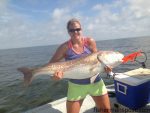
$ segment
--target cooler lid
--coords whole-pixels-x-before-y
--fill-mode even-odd
[[[150,69],[143,68],[139,68],[134,70],[133,70],[123,73],[125,74],[129,76],[130,76],[140,79],[146,79],[150,80]]]
[[[123,83],[125,83],[129,85],[134,86],[144,83],[150,81],[150,69],[146,69],[140,68],[138,69],[133,70],[123,73],[117,73],[117,74],[114,79],[119,81]]]

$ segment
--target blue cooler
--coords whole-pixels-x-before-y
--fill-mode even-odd
[[[143,107],[148,103],[150,102],[150,80],[144,79],[145,78],[141,79],[130,76],[127,75],[122,73],[118,73],[115,77],[114,80],[116,96],[116,98],[118,102],[119,103],[131,109],[137,109]]]

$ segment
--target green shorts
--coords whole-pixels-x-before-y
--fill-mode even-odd
[[[70,101],[75,101],[84,99],[88,94],[92,96],[99,96],[103,95],[107,93],[107,90],[103,81],[104,80],[100,80],[100,81],[95,83],[83,85],[77,84],[71,83],[73,82],[68,82],[68,89],[67,100]]]

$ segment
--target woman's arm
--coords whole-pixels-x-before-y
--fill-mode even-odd
[[[65,58],[65,55],[68,48],[67,43],[63,43],[65,44],[60,45],[53,56],[50,60],[48,64],[50,63],[57,62]],[[63,75],[63,72],[58,70],[59,71],[56,71],[53,77],[54,80],[58,80],[62,79]]]
[[[87,42],[89,49],[93,52],[97,52],[97,48],[95,40],[92,38],[87,38]]]
[[[54,54],[50,60],[49,63],[56,62],[57,62],[65,58],[65,55],[68,48],[66,43],[63,44],[59,46]]]

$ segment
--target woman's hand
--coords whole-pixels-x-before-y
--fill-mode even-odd
[[[53,80],[61,80],[63,77],[63,72],[61,71],[56,71],[53,76]]]
[[[105,72],[108,73],[112,72],[112,68],[109,67],[105,67]]]

